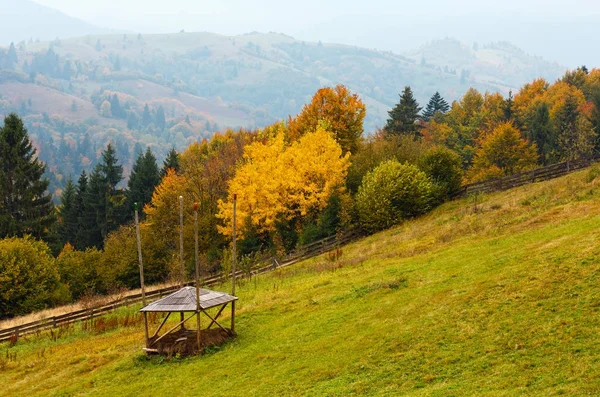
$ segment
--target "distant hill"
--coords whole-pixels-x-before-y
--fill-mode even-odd
[[[519,48],[507,42],[490,43],[485,45],[478,45],[468,46],[454,39],[448,38],[431,42],[415,50],[408,52],[406,56],[426,67],[436,67],[441,68],[445,71],[457,71],[463,77],[463,81],[468,79],[473,85],[482,84],[489,84],[496,85],[503,92],[520,86],[525,82],[541,77],[545,78],[551,81],[564,72],[565,67],[546,61],[540,57],[529,55]]]
[[[60,189],[68,175],[75,175],[93,166],[106,142],[113,141],[125,166],[126,176],[136,153],[148,145],[161,158],[173,145],[180,150],[192,142],[227,127],[260,127],[298,113],[319,87],[345,84],[367,103],[366,133],[385,125],[388,110],[398,101],[398,95],[406,85],[411,85],[422,106],[437,90],[449,101],[459,98],[470,86],[485,91],[498,91],[505,95],[531,79],[541,76],[553,80],[561,75],[565,68],[528,55],[508,44],[493,44],[472,49],[454,40],[441,40],[404,55],[343,45],[299,41],[287,35],[254,33],[232,37],[208,33],[182,33],[149,35],[127,34],[94,35],[43,42],[21,42],[16,45],[16,63],[5,49],[0,55],[0,115],[15,111],[23,116],[40,150],[41,158],[48,163],[54,189]]]
[[[61,38],[80,36],[87,34],[94,34],[109,33],[109,30],[98,27],[78,19],[69,16],[57,10],[41,5],[29,0],[0,0],[0,41],[0,45],[7,45],[11,42],[17,43],[24,40],[52,40],[58,37]]]

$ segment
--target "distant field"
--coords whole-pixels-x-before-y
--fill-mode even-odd
[[[157,396],[178,393],[188,395],[458,395],[600,395],[600,342],[598,338],[600,301],[600,180],[587,181],[588,171],[581,171],[565,177],[504,192],[447,203],[428,215],[345,247],[340,260],[332,262],[320,257],[246,281],[239,287],[238,339],[201,357],[178,359],[146,358],[141,351],[143,334],[141,326],[126,326],[97,334],[76,327],[54,341],[46,334],[20,341],[16,346],[0,345],[0,378],[5,396],[119,395]],[[136,310],[132,307],[114,315],[123,318]]]

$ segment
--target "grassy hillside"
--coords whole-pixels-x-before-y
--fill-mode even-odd
[[[54,342],[48,336],[32,337],[11,347],[0,346],[2,392],[12,396],[51,395],[164,395],[183,388],[186,394],[219,395],[466,395],[481,394],[504,395],[527,394],[531,395],[600,394],[599,343],[597,338],[600,290],[598,279],[600,267],[600,178],[590,182],[586,170],[556,180],[535,184],[506,192],[449,202],[428,215],[345,247],[341,259],[332,262],[320,257],[246,281],[239,289],[238,339],[202,357],[166,360],[146,357],[141,352],[143,334],[141,326],[127,326],[98,334],[75,328]]]

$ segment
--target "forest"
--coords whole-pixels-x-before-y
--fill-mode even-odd
[[[471,88],[459,99],[449,104],[438,91],[421,107],[409,85],[402,90],[398,103],[390,109],[384,128],[366,135],[364,124],[367,109],[361,97],[343,85],[319,89],[299,113],[260,129],[228,129],[190,143],[183,151],[171,150],[161,164],[150,148],[138,151],[127,179],[115,142],[103,147],[97,164],[89,174],[81,170],[76,179],[68,178],[58,205],[52,203],[44,159],[39,157],[20,115],[8,114],[0,131],[0,268],[1,317],[11,317],[96,294],[107,294],[119,289],[139,286],[135,232],[132,223],[134,202],[142,209],[141,233],[147,283],[158,283],[174,278],[177,271],[178,231],[178,196],[184,196],[185,241],[193,241],[193,204],[198,202],[203,274],[227,271],[231,250],[232,195],[238,196],[238,255],[242,267],[248,266],[263,253],[283,254],[299,246],[342,231],[357,230],[371,234],[425,213],[445,201],[463,184],[509,175],[551,163],[593,157],[600,151],[600,69],[577,68],[551,83],[539,77],[505,97]],[[192,246],[185,246],[185,263],[191,273],[193,258]],[[110,105],[113,96],[102,100]]]
[[[285,35],[255,33],[231,37],[205,33],[182,33],[177,34],[153,35],[132,34],[91,36],[47,42],[23,41],[0,50],[0,116],[16,113],[22,118],[43,162],[47,164],[46,173],[53,198],[56,204],[70,177],[75,178],[84,170],[89,174],[101,160],[101,152],[110,141],[124,170],[123,188],[138,155],[149,147],[160,160],[173,148],[182,151],[190,144],[228,127],[251,129],[268,125],[298,112],[320,87],[343,84],[361,97],[367,109],[364,125],[366,131],[371,132],[385,124],[388,110],[396,101],[399,87],[410,84],[416,98],[423,103],[438,90],[449,102],[461,97],[469,87],[507,95],[509,91],[536,77],[544,77],[551,82],[565,72],[563,67],[529,55],[505,42],[471,47],[450,39],[436,41],[404,55],[342,45],[301,41]]]

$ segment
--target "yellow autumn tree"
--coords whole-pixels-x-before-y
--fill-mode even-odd
[[[243,161],[229,185],[227,201],[219,201],[219,212],[217,216],[225,224],[219,228],[220,232],[228,236],[232,234],[233,196],[237,193],[237,217],[242,236],[248,226],[254,227],[258,233],[273,232],[276,228],[276,222],[304,216],[312,212],[321,210],[326,206],[328,198],[343,185],[349,165],[349,154],[342,156],[342,149],[328,130],[321,123],[314,132],[309,132],[293,143],[286,145],[284,130],[278,132],[266,142],[255,142],[245,148]]]
[[[186,178],[176,173],[174,169],[169,169],[167,173],[155,190],[151,202],[145,206],[144,211],[146,215],[146,222],[155,236],[163,242],[165,246],[174,249],[176,248],[178,227],[179,223],[179,196],[184,195],[186,188]]]

